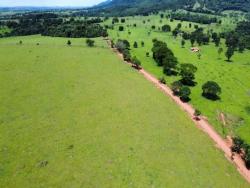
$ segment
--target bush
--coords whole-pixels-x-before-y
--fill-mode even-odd
[[[182,88],[183,84],[182,85],[181,81],[176,81],[171,84],[171,89],[173,92],[173,94],[178,96],[181,88]]]
[[[138,48],[138,43],[136,42],[134,42],[133,46],[134,48]]]
[[[202,114],[200,110],[196,109],[195,108],[194,116],[198,117]]]
[[[233,144],[231,148],[232,152],[241,153],[241,148],[243,148],[244,142],[242,139],[238,137],[234,137],[233,140]]]
[[[219,99],[219,95],[221,94],[221,88],[216,82],[212,81],[209,81],[205,83],[202,87],[203,92],[202,95],[207,98],[212,100],[216,100]]]
[[[180,89],[179,94],[181,100],[185,102],[189,101],[190,100],[189,95],[190,97],[191,92],[190,88],[186,86],[182,86]]]
[[[135,69],[140,69],[141,64],[140,60],[139,60],[135,57],[133,57],[131,62],[133,67],[137,68]]]
[[[124,31],[124,27],[123,26],[119,26],[119,31]]]
[[[192,64],[181,64],[180,71],[180,75],[182,78],[182,80],[181,80],[184,85],[188,85],[191,86],[195,85],[194,78],[195,80],[195,74],[197,70],[197,67]]]
[[[68,46],[72,46],[70,45],[72,44],[70,40],[68,40],[67,43]]]
[[[90,39],[86,39],[86,42],[87,46],[92,47],[94,46],[95,41]]]
[[[171,27],[168,25],[163,25],[162,27],[162,31],[165,32],[170,32],[171,31]]]
[[[159,80],[160,83],[165,84],[166,84],[166,81],[164,77],[161,77]]]

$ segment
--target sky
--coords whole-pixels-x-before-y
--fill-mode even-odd
[[[22,6],[83,6],[91,6],[99,3],[104,1],[106,0],[0,0],[0,7],[5,7]]]

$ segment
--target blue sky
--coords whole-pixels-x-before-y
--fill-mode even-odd
[[[89,6],[97,4],[106,0],[0,0],[0,5],[1,7],[6,6],[10,7],[15,6]]]

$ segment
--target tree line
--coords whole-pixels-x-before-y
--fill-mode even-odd
[[[45,13],[46,14],[31,14],[25,15],[18,20],[10,20],[4,23],[7,27],[11,29],[11,33],[7,33],[3,36],[19,36],[28,35],[41,34],[45,36],[62,37],[70,37],[74,38],[89,37],[89,38],[96,37],[106,37],[108,34],[106,28],[101,25],[102,19],[98,18],[87,19],[83,20],[75,20],[74,18],[68,19],[64,19],[53,14],[49,14]]]

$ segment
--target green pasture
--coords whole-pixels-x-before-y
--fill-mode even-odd
[[[236,52],[232,59],[231,63],[227,62],[224,54],[226,50],[223,39],[221,42],[221,46],[224,50],[220,57],[218,54],[218,49],[212,42],[208,45],[199,47],[201,50],[201,59],[198,58],[197,54],[190,52],[191,43],[187,40],[184,48],[181,47],[181,37],[174,38],[171,33],[164,33],[160,31],[151,29],[152,24],[159,28],[164,24],[170,24],[172,28],[175,28],[179,21],[169,22],[166,18],[163,23],[160,23],[160,15],[153,15],[155,16],[141,17],[130,17],[126,19],[125,27],[125,31],[121,32],[118,31],[118,26],[122,24],[116,24],[113,30],[109,30],[110,38],[117,40],[118,38],[122,39],[126,39],[130,41],[132,55],[138,57],[142,62],[142,66],[148,71],[160,78],[164,75],[161,67],[157,67],[152,57],[151,48],[152,50],[152,39],[156,38],[159,40],[165,41],[172,50],[180,63],[191,63],[198,67],[198,71],[196,74],[197,87],[192,88],[191,104],[202,112],[221,134],[225,135],[232,134],[238,135],[250,143],[250,59],[250,52],[248,51],[241,53]],[[209,80],[218,82],[222,89],[221,101],[209,101],[201,96],[202,90],[201,88],[204,83]],[[223,23],[221,26],[211,24],[210,26],[206,25],[201,25],[204,29],[208,28],[219,31],[224,27]],[[195,29],[188,27],[189,22],[182,22],[182,29],[190,32]],[[166,77],[169,86],[174,81],[180,79],[177,77]],[[222,113],[225,115],[227,124],[223,124],[220,117]],[[138,49],[133,48],[133,44],[136,41],[139,45]],[[146,52],[151,52],[150,57],[146,57]],[[144,41],[145,45],[143,48],[140,41]],[[135,22],[138,27],[132,27]],[[143,20],[147,21],[144,25]],[[128,34],[129,30],[132,34]]]
[[[68,39],[36,36],[0,39],[0,84],[1,88],[0,97],[0,187],[12,188],[41,187],[125,187],[158,187],[233,187],[249,187],[248,183],[241,177],[234,166],[226,160],[223,153],[216,148],[211,140],[195,126],[186,114],[172,101],[134,70],[120,60],[107,46],[103,39],[95,39],[97,47],[89,48],[85,46],[85,39],[71,39],[72,46],[66,45]],[[144,66],[157,72],[152,60],[144,61]],[[135,52],[142,58],[141,49]],[[151,45],[147,42],[147,49]],[[23,44],[18,44],[21,39]]]

